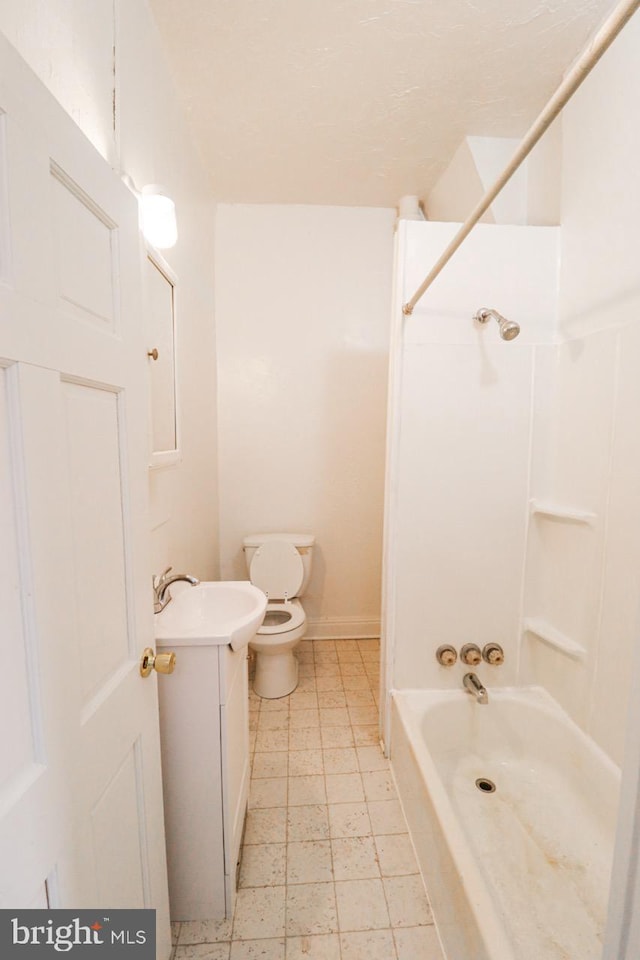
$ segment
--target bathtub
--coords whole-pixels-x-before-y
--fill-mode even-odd
[[[536,688],[489,690],[489,705],[480,705],[463,691],[398,691],[393,694],[390,747],[391,763],[447,960],[600,960],[615,832],[620,771],[543,690]]]

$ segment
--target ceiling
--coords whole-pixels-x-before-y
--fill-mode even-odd
[[[226,202],[396,206],[400,196],[413,193],[424,199],[465,135],[520,136],[525,132],[591,34],[614,5],[614,0],[149,0],[163,39],[180,98],[186,109],[196,143],[211,175],[215,197]]]

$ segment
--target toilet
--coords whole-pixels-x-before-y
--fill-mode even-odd
[[[298,597],[304,593],[310,579],[314,536],[306,534],[277,533],[251,535],[244,538],[243,545],[247,568],[251,582],[266,594],[268,601],[263,623],[249,645],[256,655],[254,690],[258,696],[269,699],[281,698],[291,693],[298,684],[298,662],[294,650],[306,632],[306,615]]]

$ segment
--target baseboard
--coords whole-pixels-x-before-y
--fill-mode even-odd
[[[381,619],[364,619],[363,618],[324,618],[316,619],[308,618],[305,639],[359,639],[380,638]]]

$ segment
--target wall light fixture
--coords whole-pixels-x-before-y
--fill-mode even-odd
[[[140,201],[142,230],[146,240],[157,249],[166,249],[175,246],[177,239],[177,226],[175,204],[164,188],[156,183],[143,186]]]

